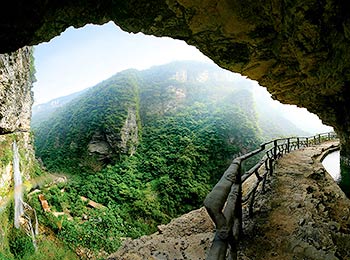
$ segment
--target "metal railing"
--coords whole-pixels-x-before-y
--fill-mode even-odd
[[[209,260],[224,260],[228,255],[228,259],[237,259],[237,249],[240,236],[242,233],[242,204],[248,204],[249,213],[250,217],[253,213],[254,202],[258,189],[261,183],[261,191],[265,191],[265,183],[268,175],[272,175],[275,163],[282,155],[301,148],[319,144],[323,142],[337,138],[336,133],[330,132],[308,137],[294,137],[277,139],[261,144],[260,148],[248,153],[235,158],[218,182],[207,196],[203,204],[216,226],[216,233],[210,249],[206,259]],[[262,155],[258,163],[245,172],[242,171],[242,163],[246,160],[258,154]],[[248,180],[254,173],[256,180],[249,192],[242,197],[242,184]]]

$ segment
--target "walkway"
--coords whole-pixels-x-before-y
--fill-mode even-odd
[[[327,142],[315,147],[308,147],[283,156],[276,165],[274,176],[267,182],[267,192],[257,197],[253,217],[249,218],[244,214],[244,235],[241,242],[238,260],[274,260],[330,259],[350,259],[350,202],[322,166],[318,159],[323,151],[336,143],[334,142]],[[133,259],[167,259],[171,260],[178,259],[205,259],[205,252],[210,245],[210,241],[213,237],[213,227],[204,209],[202,208],[175,219],[170,224],[160,227],[158,232],[152,235],[133,240],[127,240],[118,252],[109,258],[122,260]]]
[[[247,242],[242,243],[240,259],[254,259],[265,260],[302,259],[350,259],[350,202],[341,191],[330,176],[324,169],[319,161],[320,156],[323,151],[335,144],[335,142],[327,142],[315,147],[311,147],[292,152],[284,156],[277,163],[274,176],[270,180],[268,192],[259,199],[256,204],[253,218],[245,222],[245,235],[243,239]]]

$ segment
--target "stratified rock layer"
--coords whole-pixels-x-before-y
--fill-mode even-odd
[[[350,259],[350,202],[329,174],[325,171],[320,162],[321,154],[337,143],[328,142],[319,146],[306,148],[286,155],[278,161],[274,174],[269,180],[267,187],[267,192],[257,197],[254,210],[254,216],[250,218],[244,214],[244,234],[241,240],[238,259],[243,260],[300,260],[304,259],[317,260]],[[157,233],[134,240],[128,239],[124,242],[120,250],[108,258],[129,260],[146,259],[154,260],[167,259],[204,259],[213,238],[213,226],[205,209],[201,208],[171,221],[168,225],[160,226]]]

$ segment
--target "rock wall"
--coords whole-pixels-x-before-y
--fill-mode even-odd
[[[32,137],[29,131],[30,129],[31,108],[33,101],[33,97],[31,89],[34,78],[32,64],[32,47],[25,47],[12,53],[0,55],[0,147],[0,208],[6,202],[5,198],[10,192],[13,185],[13,155],[12,144],[15,139],[19,147],[20,159],[20,168],[22,175],[24,181],[28,181],[34,173],[36,165],[32,143]]]
[[[137,113],[135,108],[129,108],[128,110],[127,117],[123,126],[121,130],[121,140],[119,146],[120,146],[120,150],[124,153],[132,155],[136,152],[136,148],[139,142],[139,136],[138,121],[139,121]]]
[[[138,113],[134,107],[130,106],[128,109],[127,115],[124,123],[118,134],[110,129],[106,129],[105,133],[95,132],[90,141],[88,145],[88,149],[89,153],[97,155],[99,160],[107,161],[113,158],[117,152],[119,154],[124,154],[133,155],[136,151],[137,146],[139,143],[139,123]]]
[[[28,131],[30,127],[31,109],[33,101],[33,95],[31,89],[33,76],[30,70],[31,70],[32,48],[28,47],[25,47],[9,54],[0,54],[0,98],[1,102],[0,107],[0,134],[9,133],[16,131]]]

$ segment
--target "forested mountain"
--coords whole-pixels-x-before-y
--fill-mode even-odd
[[[56,110],[62,107],[74,99],[87,91],[87,89],[65,96],[54,99],[46,103],[42,104],[34,105],[32,109],[32,117],[31,124],[34,128],[36,124],[46,120],[48,120],[49,116],[53,114]]]
[[[58,211],[65,211],[78,218],[84,213],[90,219],[101,218],[101,221],[63,221],[63,227],[57,233],[72,246],[80,246],[108,252],[115,250],[120,237],[130,236],[134,237],[153,231],[156,225],[178,215],[200,206],[205,196],[224,171],[232,157],[236,154],[256,148],[264,138],[251,90],[234,81],[231,73],[212,65],[195,62],[175,62],[170,64],[151,68],[143,71],[129,70],[121,72],[81,94],[53,112],[39,118],[33,117],[36,152],[49,171],[65,173],[71,175],[71,181],[64,186],[65,194],[53,189],[47,190],[46,195],[50,204]],[[73,201],[76,196],[83,196],[107,206],[104,210],[87,211],[81,204]],[[275,124],[281,126],[275,137],[291,132],[288,126],[280,117]],[[272,111],[264,111],[266,119]],[[271,130],[268,137],[273,137]],[[83,241],[77,238],[84,237]]]

